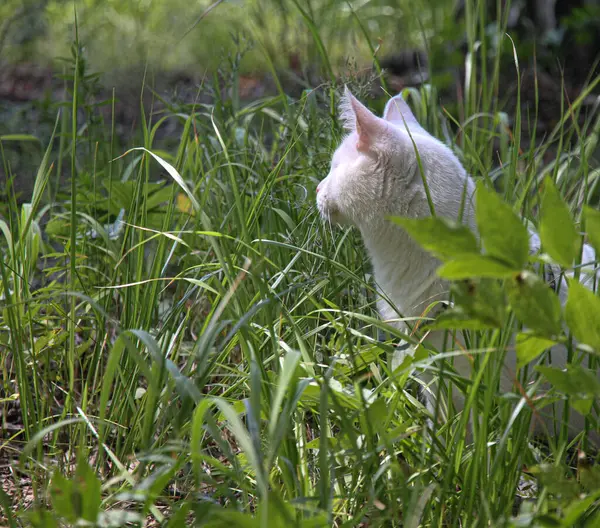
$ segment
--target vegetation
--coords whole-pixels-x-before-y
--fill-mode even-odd
[[[342,67],[349,57],[369,60],[371,52],[369,39],[364,36],[365,31],[381,40],[380,46],[388,53],[398,46],[410,46],[422,42],[422,31],[442,42],[442,28],[448,31],[451,26],[445,22],[450,18],[455,2],[451,0],[424,0],[391,2],[378,0],[355,5],[337,0],[325,2],[238,0],[224,2],[205,0],[194,2],[175,0],[167,3],[108,0],[81,0],[75,4],[78,11],[78,28],[89,61],[95,69],[105,72],[142,62],[156,68],[181,70],[192,69],[212,69],[221,66],[221,55],[238,51],[234,36],[242,35],[252,40],[254,46],[240,66],[242,73],[266,69],[271,61],[286,67],[288,56],[293,53],[305,59],[320,61],[318,46],[311,29],[317,31],[321,41],[327,43],[327,60]],[[6,0],[0,8],[0,20],[7,20],[4,52],[13,60],[34,58],[46,62],[67,54],[75,25],[73,2],[62,0]],[[308,26],[305,21],[307,14],[311,19]]]
[[[593,410],[599,406],[600,299],[570,284],[566,308],[537,274],[550,261],[575,274],[586,273],[577,250],[585,237],[600,251],[599,175],[597,159],[600,119],[589,101],[600,80],[594,77],[575,99],[562,99],[560,118],[542,137],[536,135],[537,95],[525,114],[520,104],[509,118],[497,97],[507,82],[500,74],[507,62],[519,87],[519,50],[505,33],[506,16],[489,22],[482,2],[467,2],[466,39],[469,49],[460,98],[454,106],[442,106],[434,82],[406,92],[423,126],[452,146],[478,182],[478,197],[490,215],[478,215],[479,226],[506,226],[482,238],[486,253],[462,230],[442,222],[422,223],[414,233],[445,233],[421,242],[445,258],[442,272],[453,281],[456,305],[438,324],[467,334],[468,350],[426,351],[423,346],[397,366],[393,356],[400,338],[418,343],[427,328],[423,323],[408,337],[378,319],[368,263],[357,233],[324,225],[313,207],[317,182],[324,176],[342,131],[333,116],[343,81],[365,100],[370,79],[344,68],[341,80],[324,32],[336,24],[294,1],[285,3],[289,16],[302,23],[324,80],[294,99],[284,92],[271,51],[263,46],[261,55],[275,79],[276,93],[247,103],[239,98],[243,46],[198,88],[198,103],[179,103],[163,98],[144,82],[153,104],[140,97],[140,120],[132,137],[118,135],[115,114],[118,94],[97,102],[97,75],[90,72],[83,41],[76,32],[66,71],[67,103],[57,107],[48,141],[23,133],[0,136],[0,154],[8,181],[1,206],[0,315],[0,396],[2,415],[0,508],[9,526],[479,526],[596,526],[600,521],[600,469],[584,433],[570,439],[563,423],[570,412],[588,414],[587,429],[599,429]],[[467,409],[458,413],[444,397],[432,418],[417,397],[418,371],[424,368],[443,379],[442,391],[464,391]],[[27,202],[14,190],[18,180],[7,152],[20,144],[31,157],[41,143],[34,189]],[[515,331],[520,365],[512,393],[498,391],[499,366]],[[553,431],[537,439],[527,433],[532,419],[558,399],[568,402]],[[541,231],[544,254],[528,257],[517,242],[528,221]],[[565,372],[544,365],[548,346],[558,340],[569,346],[571,365]],[[367,17],[344,10],[373,54],[377,50]],[[453,374],[452,358],[459,353],[473,357],[474,373],[469,381]],[[518,380],[533,369],[552,386],[543,399],[538,385],[522,387]]]

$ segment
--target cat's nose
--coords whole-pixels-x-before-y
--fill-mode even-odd
[[[319,184],[316,189],[316,193],[318,194],[320,190],[320,184]]]

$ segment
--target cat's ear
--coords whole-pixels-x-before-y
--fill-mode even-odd
[[[397,126],[403,127],[408,126],[411,131],[416,130],[423,131],[422,127],[421,127],[406,101],[402,97],[400,93],[388,101],[386,105],[383,116],[383,119]]]
[[[358,135],[357,149],[363,151],[370,150],[375,142],[386,130],[386,125],[384,121],[376,116],[366,107],[354,97],[347,87],[345,87],[344,94],[340,104],[340,113],[344,126],[347,130],[356,131]]]

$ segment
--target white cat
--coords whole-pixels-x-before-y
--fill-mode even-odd
[[[462,221],[476,232],[473,201],[475,185],[453,152],[421,127],[400,94],[388,102],[382,118],[377,117],[363,105],[346,89],[341,104],[341,118],[349,133],[333,155],[330,172],[317,188],[317,206],[324,220],[353,225],[359,229],[371,260],[378,289],[382,294],[378,302],[379,315],[386,321],[392,321],[403,330],[407,327],[398,314],[407,320],[418,318],[433,301],[447,299],[449,286],[435,274],[440,262],[424,250],[401,228],[387,219],[389,215],[409,217],[425,217],[431,214],[415,150],[419,155],[436,215]],[[516,366],[516,354],[508,352],[500,389],[505,392],[511,390]],[[460,375],[470,378],[471,363],[464,357],[458,357],[454,364]],[[572,410],[570,424],[575,434],[583,429],[584,418]],[[566,351],[563,347],[557,352],[553,351],[553,365],[565,365]],[[427,336],[437,349],[441,349],[441,331]],[[531,240],[532,249],[539,249],[539,238],[533,234]],[[586,258],[594,259],[593,249],[585,247]],[[455,400],[456,407],[462,408],[462,400],[459,395]]]

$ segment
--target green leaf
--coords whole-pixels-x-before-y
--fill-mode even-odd
[[[580,491],[578,483],[572,479],[567,477],[564,468],[551,464],[546,463],[538,466],[531,467],[529,471],[538,478],[540,482],[549,492],[567,499],[572,500],[579,496]]]
[[[410,368],[413,364],[426,359],[430,355],[423,345],[418,345],[415,347],[410,347],[406,349],[396,349],[392,355],[391,362],[391,370],[394,375],[394,380],[397,385],[402,386],[410,374],[411,368]]]
[[[213,507],[210,511],[212,515],[208,516],[207,520],[203,519],[202,526],[209,528],[227,528],[231,527],[248,528],[261,528],[261,523],[259,518],[254,516],[250,513],[241,512],[223,509],[218,509]],[[268,523],[272,521],[269,519],[265,526],[272,526],[274,525]],[[279,526],[276,524],[273,526]]]
[[[53,528],[58,526],[57,520],[55,516],[52,512],[45,510],[38,506],[36,509],[33,509],[26,512],[26,518],[30,524],[34,528]]]
[[[426,329],[445,329],[468,330],[483,330],[495,328],[496,324],[491,324],[472,317],[467,314],[463,311],[459,309],[449,309],[438,316],[435,321],[427,325]]]
[[[505,294],[498,280],[484,278],[480,279],[462,281],[452,284],[452,294],[454,301],[454,307],[441,313],[432,324],[426,326],[429,328],[444,329],[482,330],[493,328],[498,328],[503,326],[506,310],[506,303]]]
[[[574,396],[581,398],[586,398],[600,396],[600,382],[595,371],[585,368],[580,365],[567,365],[566,369],[562,369],[557,367],[541,366],[536,366],[536,370],[540,372],[557,390],[567,395]]]
[[[169,516],[168,522],[165,528],[178,528],[183,527],[188,525],[189,513],[192,507],[192,501],[180,501],[182,502],[181,506],[176,509],[174,513]]]
[[[471,317],[483,322],[490,327],[503,327],[506,310],[506,301],[505,294],[501,286],[500,282],[494,279],[485,279],[463,281],[452,284],[452,292],[456,307],[461,309]]]
[[[590,346],[600,352],[600,299],[591,291],[582,285],[576,280],[570,280],[568,297],[565,308],[565,315],[566,321],[572,333],[577,340]]]
[[[571,267],[578,254],[580,247],[580,239],[574,225],[568,208],[562,199],[551,178],[547,176],[544,182],[545,189],[541,206],[540,237],[543,249],[555,261],[563,267]]]
[[[73,480],[69,480],[58,472],[53,475],[50,491],[53,509],[71,524],[80,519],[95,525],[100,510],[101,500],[101,483],[85,459],[80,458]]]
[[[576,524],[587,511],[594,507],[594,503],[600,498],[600,489],[595,489],[592,495],[569,503],[564,509],[564,516],[562,526],[569,528],[578,525]],[[593,519],[588,519],[586,526],[598,526],[598,516],[595,523]]]
[[[486,254],[499,260],[516,270],[522,269],[527,262],[529,251],[529,236],[528,231],[512,208],[501,200],[497,193],[487,188],[481,181],[477,186],[476,197],[476,217],[478,228]]]
[[[135,150],[142,150],[150,155],[162,166],[171,177],[181,188],[187,195],[192,203],[196,211],[200,210],[200,205],[199,203],[190,189],[177,170],[169,163],[153,152],[143,147],[134,147],[122,155],[124,156]]]
[[[597,255],[600,255],[600,212],[585,205],[583,210],[585,219],[585,224],[588,237],[590,243],[596,252]]]
[[[219,292],[211,286],[209,285],[204,281],[198,279],[192,278],[184,277],[184,280],[204,290],[207,290],[215,294],[215,295],[219,295]]]
[[[505,287],[511,307],[519,320],[526,326],[546,336],[553,336],[561,332],[561,309],[560,300],[553,290],[536,275],[531,272],[524,271],[505,283]]]
[[[254,471],[258,487],[263,496],[267,494],[267,486],[264,475],[261,453],[257,452],[249,434],[241,419],[230,404],[225,400],[219,397],[214,397],[213,401],[219,409],[227,423],[227,427],[235,437],[241,449]]]
[[[80,497],[74,494],[73,483],[57,471],[53,476],[50,488],[50,495],[54,511],[70,523],[74,523],[80,516],[81,507],[80,502]]]
[[[584,416],[587,416],[591,411],[594,400],[593,398],[572,398],[570,401],[571,406],[579,413]]]
[[[16,522],[12,514],[13,507],[11,499],[9,497],[2,487],[0,487],[0,507],[1,505],[4,518],[8,524],[6,525],[10,528],[17,528]],[[38,524],[38,526],[43,526],[42,524]]]
[[[469,255],[476,255],[480,253],[477,241],[470,229],[466,226],[442,217],[432,217],[416,219],[392,217],[391,220],[402,227],[408,234],[426,250],[443,260]]]
[[[5,135],[0,135],[0,142],[7,141],[35,142],[40,143],[40,139],[32,135],[26,134],[9,134]]]
[[[294,386],[293,379],[297,374],[297,367],[301,356],[299,352],[293,350],[289,350],[286,355],[283,362],[277,386],[271,405],[271,411],[269,421],[269,434],[268,438],[273,441],[275,435],[275,431],[280,421],[281,407],[284,397],[290,388],[290,386]]]
[[[462,258],[450,261],[442,265],[437,271],[438,275],[443,278],[450,280],[457,280],[478,277],[499,278],[503,278],[514,274],[516,270],[502,262],[492,257],[475,255]]]
[[[517,366],[518,370],[535,359],[546,350],[556,344],[556,342],[548,339],[531,334],[519,333],[516,337],[516,346]]]
[[[69,220],[63,216],[57,215],[57,216],[50,218],[47,224],[45,229],[46,233],[50,236],[67,236],[69,232]]]
[[[79,517],[91,523],[95,523],[97,519],[101,503],[101,484],[95,473],[89,465],[86,460],[80,457],[75,474],[74,479],[76,485],[74,489],[80,496],[81,511]]]
[[[391,411],[386,404],[385,398],[376,396],[376,395],[372,393],[364,396],[368,400],[363,410],[358,415],[360,430],[364,431],[368,431],[373,434],[381,435],[385,434],[390,422],[389,416]],[[370,400],[375,397],[374,401]]]
[[[355,395],[351,395],[344,391],[343,386],[333,378],[329,380],[327,389],[329,393],[333,391],[336,403],[339,407],[346,411],[354,412],[361,407],[361,403]],[[317,382],[314,381],[307,385],[302,394],[300,399],[300,403],[307,408],[314,408],[318,406],[321,389]]]

